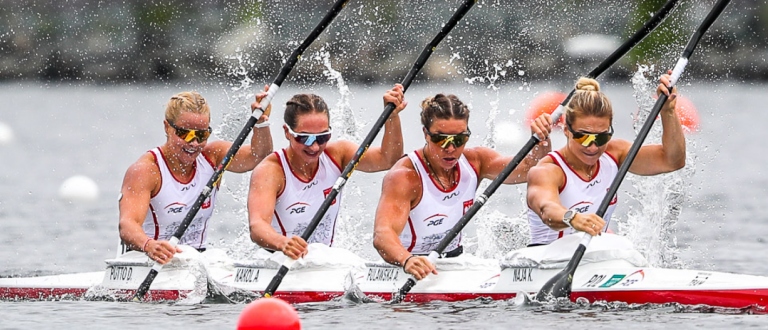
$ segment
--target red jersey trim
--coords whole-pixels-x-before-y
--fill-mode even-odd
[[[287,233],[278,214],[276,210],[273,211],[273,212],[282,232],[282,235],[287,237]]]
[[[332,157],[326,147],[326,149],[323,150],[323,153],[326,154],[333,164],[336,165],[340,172],[342,172],[342,168],[340,164]],[[318,166],[319,168],[319,165]]]
[[[617,166],[618,168],[619,166],[619,164],[617,159],[611,154],[606,151],[605,154],[609,156],[615,163]]]
[[[567,182],[567,176],[564,171],[561,164],[560,163],[553,155],[549,154],[547,156],[551,158],[555,164],[556,165],[560,168],[563,173],[563,177],[564,181],[562,186],[560,187],[558,187],[558,192],[559,194],[562,193],[562,192],[566,186]]]
[[[416,235],[415,230],[413,225],[412,220],[409,215],[408,222],[411,234],[411,242],[408,248],[407,249],[408,252],[411,252],[415,246],[416,242]]]
[[[280,167],[283,174],[285,173],[285,169],[283,166],[283,164],[280,156],[277,150],[276,152],[275,150],[274,154],[277,158],[278,162],[278,164]],[[285,185],[287,185],[287,181],[285,181],[283,186],[276,196],[276,200],[281,196],[285,189]]]
[[[196,175],[196,159],[194,164],[193,165],[193,170],[192,175],[191,175],[189,180],[186,182],[179,180],[167,164],[167,159],[163,152],[161,148],[157,148],[162,158],[163,158],[164,164],[173,178],[179,183],[184,185],[188,184],[193,180]]]
[[[440,191],[444,193],[449,193],[454,191],[458,186],[460,182],[461,178],[461,166],[458,166],[458,159],[457,162],[454,166],[457,170],[458,174],[457,175],[457,179],[454,185],[449,188],[450,189],[445,190],[437,183],[433,176],[429,175],[428,176],[435,187]],[[430,170],[426,164],[423,157],[419,154],[418,150],[414,151],[425,170],[425,171],[429,172]]]
[[[203,153],[201,151],[201,156],[202,154],[204,158],[214,170],[216,169],[216,165],[212,162],[210,158]]]
[[[150,203],[149,207],[153,218],[154,228],[153,240],[157,240],[159,236],[159,224],[157,218],[156,213],[154,209]]]
[[[411,211],[417,207],[423,199],[424,188],[422,185],[421,190],[422,190],[418,201],[414,206],[410,208]],[[419,177],[419,183],[421,184],[423,181],[423,177],[422,177],[420,172],[414,163],[414,170]],[[413,164],[412,160],[411,161]]]
[[[163,175],[159,173],[160,167],[157,157],[157,156],[153,151],[149,151],[149,152],[152,156],[156,165],[158,168],[158,173],[160,177],[160,187],[155,194],[151,194],[151,196],[149,197],[153,198],[157,196],[162,188],[163,181],[162,176]]]
[[[282,149],[283,154],[285,158],[285,161],[289,168],[292,175],[298,180],[303,183],[309,183],[313,181],[319,169],[320,165],[320,163],[318,159],[318,164],[314,172],[310,177],[309,179],[305,181],[298,177],[298,176],[291,166],[290,162],[287,156],[285,149]]]
[[[591,182],[593,180],[588,180],[583,177],[576,171],[571,167],[571,165],[566,162],[565,163],[565,158],[563,156],[559,151],[555,151],[564,161],[565,164],[569,169],[572,172],[580,179],[584,182],[587,183]],[[596,178],[598,176],[600,169],[600,163],[599,158],[596,167],[595,173],[592,178]]]

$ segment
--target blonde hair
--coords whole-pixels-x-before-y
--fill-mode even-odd
[[[599,84],[595,79],[583,77],[576,82],[576,92],[566,107],[565,111],[567,123],[571,124],[577,118],[591,116],[603,118],[609,118],[612,123],[613,116],[612,107],[610,101],[605,94],[601,92]]]
[[[443,94],[436,94],[435,96],[429,97],[423,100],[421,106],[421,122],[425,128],[429,129],[434,119],[456,119],[468,121],[469,117],[469,109],[458,97],[452,94],[447,95]]]
[[[189,112],[206,115],[210,118],[210,109],[208,104],[204,98],[197,92],[192,91],[190,92],[182,92],[172,96],[166,106],[165,115],[166,120],[172,123],[176,121],[182,112]]]

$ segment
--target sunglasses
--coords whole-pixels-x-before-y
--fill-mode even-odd
[[[448,147],[449,144],[453,144],[456,149],[464,145],[468,140],[472,132],[468,129],[466,133],[452,134],[447,134],[433,133],[425,128],[425,132],[430,138],[431,142],[440,145],[440,147],[444,149]]]
[[[177,136],[182,139],[186,142],[189,143],[196,139],[197,139],[198,143],[203,143],[208,139],[212,132],[212,128],[210,126],[205,130],[197,130],[181,128],[174,125],[171,121],[165,120],[175,131]]]
[[[590,133],[580,132],[574,131],[570,123],[566,122],[566,125],[568,129],[572,134],[573,139],[578,142],[582,145],[586,147],[590,146],[593,142],[599,147],[603,146],[610,141],[614,132],[611,124],[610,128],[608,132],[596,133]]]
[[[314,134],[310,133],[297,133],[292,130],[287,124],[286,126],[289,132],[294,138],[298,142],[303,144],[306,146],[312,146],[316,141],[320,145],[324,145],[331,139],[332,133],[332,129],[329,127],[328,131],[326,132]]]

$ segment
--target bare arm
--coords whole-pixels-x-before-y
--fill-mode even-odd
[[[406,226],[412,204],[416,201],[421,190],[419,177],[414,170],[399,165],[403,162],[410,162],[410,159],[404,159],[384,176],[382,187],[382,192],[376,212],[374,226],[374,233],[373,244],[383,259],[389,263],[402,266],[403,261],[411,255],[402,245],[399,236]]]
[[[494,150],[486,147],[478,147],[473,149],[480,161],[480,167],[479,169],[481,178],[492,180],[496,178],[501,172],[512,160],[514,156],[503,156]],[[506,184],[515,184],[522,183],[527,181],[527,172],[542,158],[551,150],[551,141],[547,139],[536,145],[533,149],[510,174],[503,183]]]
[[[385,123],[383,136],[380,147],[373,147],[369,148],[360,160],[358,169],[364,172],[376,172],[389,169],[403,156],[403,141],[401,125],[399,114],[407,105],[403,93],[403,86],[398,84],[384,94],[384,104],[392,103],[396,106],[389,118]],[[351,161],[359,146],[353,143],[345,143],[341,145],[344,151],[341,164],[344,166]]]
[[[299,236],[287,237],[278,232],[271,226],[272,218],[278,194],[284,189],[285,178],[277,156],[270,155],[252,171],[247,204],[248,210],[250,236],[252,241],[263,248],[282,252],[292,259],[297,259],[307,253],[307,243]]]
[[[663,75],[660,79],[661,82],[657,88],[657,93],[669,95],[661,110],[660,115],[663,129],[661,145],[650,145],[641,147],[636,158],[630,166],[630,172],[640,175],[653,175],[675,171],[685,166],[686,150],[685,136],[679,119],[674,109],[677,98],[677,91],[675,87],[670,95],[667,87],[669,83],[669,75]],[[629,150],[631,144],[627,142],[626,149],[621,160],[623,162]]]
[[[271,225],[272,217],[276,203],[277,196],[283,188],[285,179],[276,156],[269,156],[265,161],[254,169],[251,176],[248,196],[247,207],[250,231],[250,236],[252,241],[262,247],[279,251],[288,239],[279,233],[277,233]]]
[[[561,170],[555,165],[550,162],[542,162],[542,164],[533,168],[528,172],[527,179],[527,201],[529,208],[537,214],[547,226],[556,231],[562,230],[569,227],[562,220],[567,208],[561,205],[559,197],[559,187],[563,184],[564,176]]]
[[[543,113],[531,122],[531,130],[532,134],[536,134],[540,141],[510,174],[503,183],[508,184],[516,184],[526,182],[528,171],[540,161],[544,156],[551,151],[551,143],[549,136],[551,131],[552,123],[551,117],[548,113]],[[480,176],[487,179],[494,180],[512,160],[515,155],[509,156],[503,156],[491,149],[487,148],[476,148],[480,163]]]
[[[543,223],[548,226],[553,230],[560,231],[569,227],[568,225],[563,222],[563,217],[568,209],[562,205],[559,196],[559,187],[564,184],[564,174],[558,166],[548,161],[543,161],[528,172],[527,197],[528,206],[541,218]],[[605,224],[604,220],[596,214],[583,214],[579,213],[571,220],[571,224],[575,230],[582,231],[594,236],[600,233]]]
[[[121,190],[121,197],[119,201],[119,231],[121,240],[131,249],[141,251],[148,237],[142,228],[143,223],[147,214],[152,193],[155,189],[159,189],[160,181],[159,169],[146,158],[152,158],[148,154],[142,156],[140,160],[130,166],[125,174]]]
[[[150,199],[153,193],[160,189],[160,178],[159,169],[155,164],[151,155],[147,153],[141,157],[138,161],[130,166],[126,172],[121,189],[121,196],[119,202],[119,232],[121,240],[131,249],[146,252],[148,256],[163,265],[172,259],[174,253],[182,251],[178,248],[172,247],[167,241],[159,242],[147,236],[142,227],[149,208]]]

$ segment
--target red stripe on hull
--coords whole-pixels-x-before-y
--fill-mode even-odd
[[[322,302],[326,302],[338,297],[344,296],[344,292],[329,292],[307,291],[280,291],[278,290],[273,297],[282,299],[290,303],[295,304],[301,303]],[[258,294],[262,294],[264,292],[258,292]]]
[[[12,288],[6,287],[0,289],[0,300],[47,300],[70,299],[78,299],[83,297],[88,289],[82,288]],[[168,290],[150,290],[144,300],[147,301],[175,301],[185,296],[190,291]],[[123,298],[127,299],[131,297],[135,294],[135,290],[108,290],[109,294],[113,295],[117,298]]]
[[[497,293],[493,294],[469,293],[408,293],[403,301],[407,302],[424,303],[435,301],[444,301],[451,302],[469,300],[481,298],[496,300],[505,300],[515,298],[517,294],[515,293]],[[370,298],[390,301],[392,298],[392,293],[365,293]]]
[[[572,301],[582,296],[591,302],[598,301],[620,301],[628,303],[636,303],[640,304],[649,303],[661,304],[666,303],[677,303],[689,305],[703,304],[711,306],[734,308],[742,308],[752,306],[768,307],[768,289],[743,289],[739,290],[665,290],[653,291],[649,290],[627,291],[580,292],[572,292],[571,297]]]

